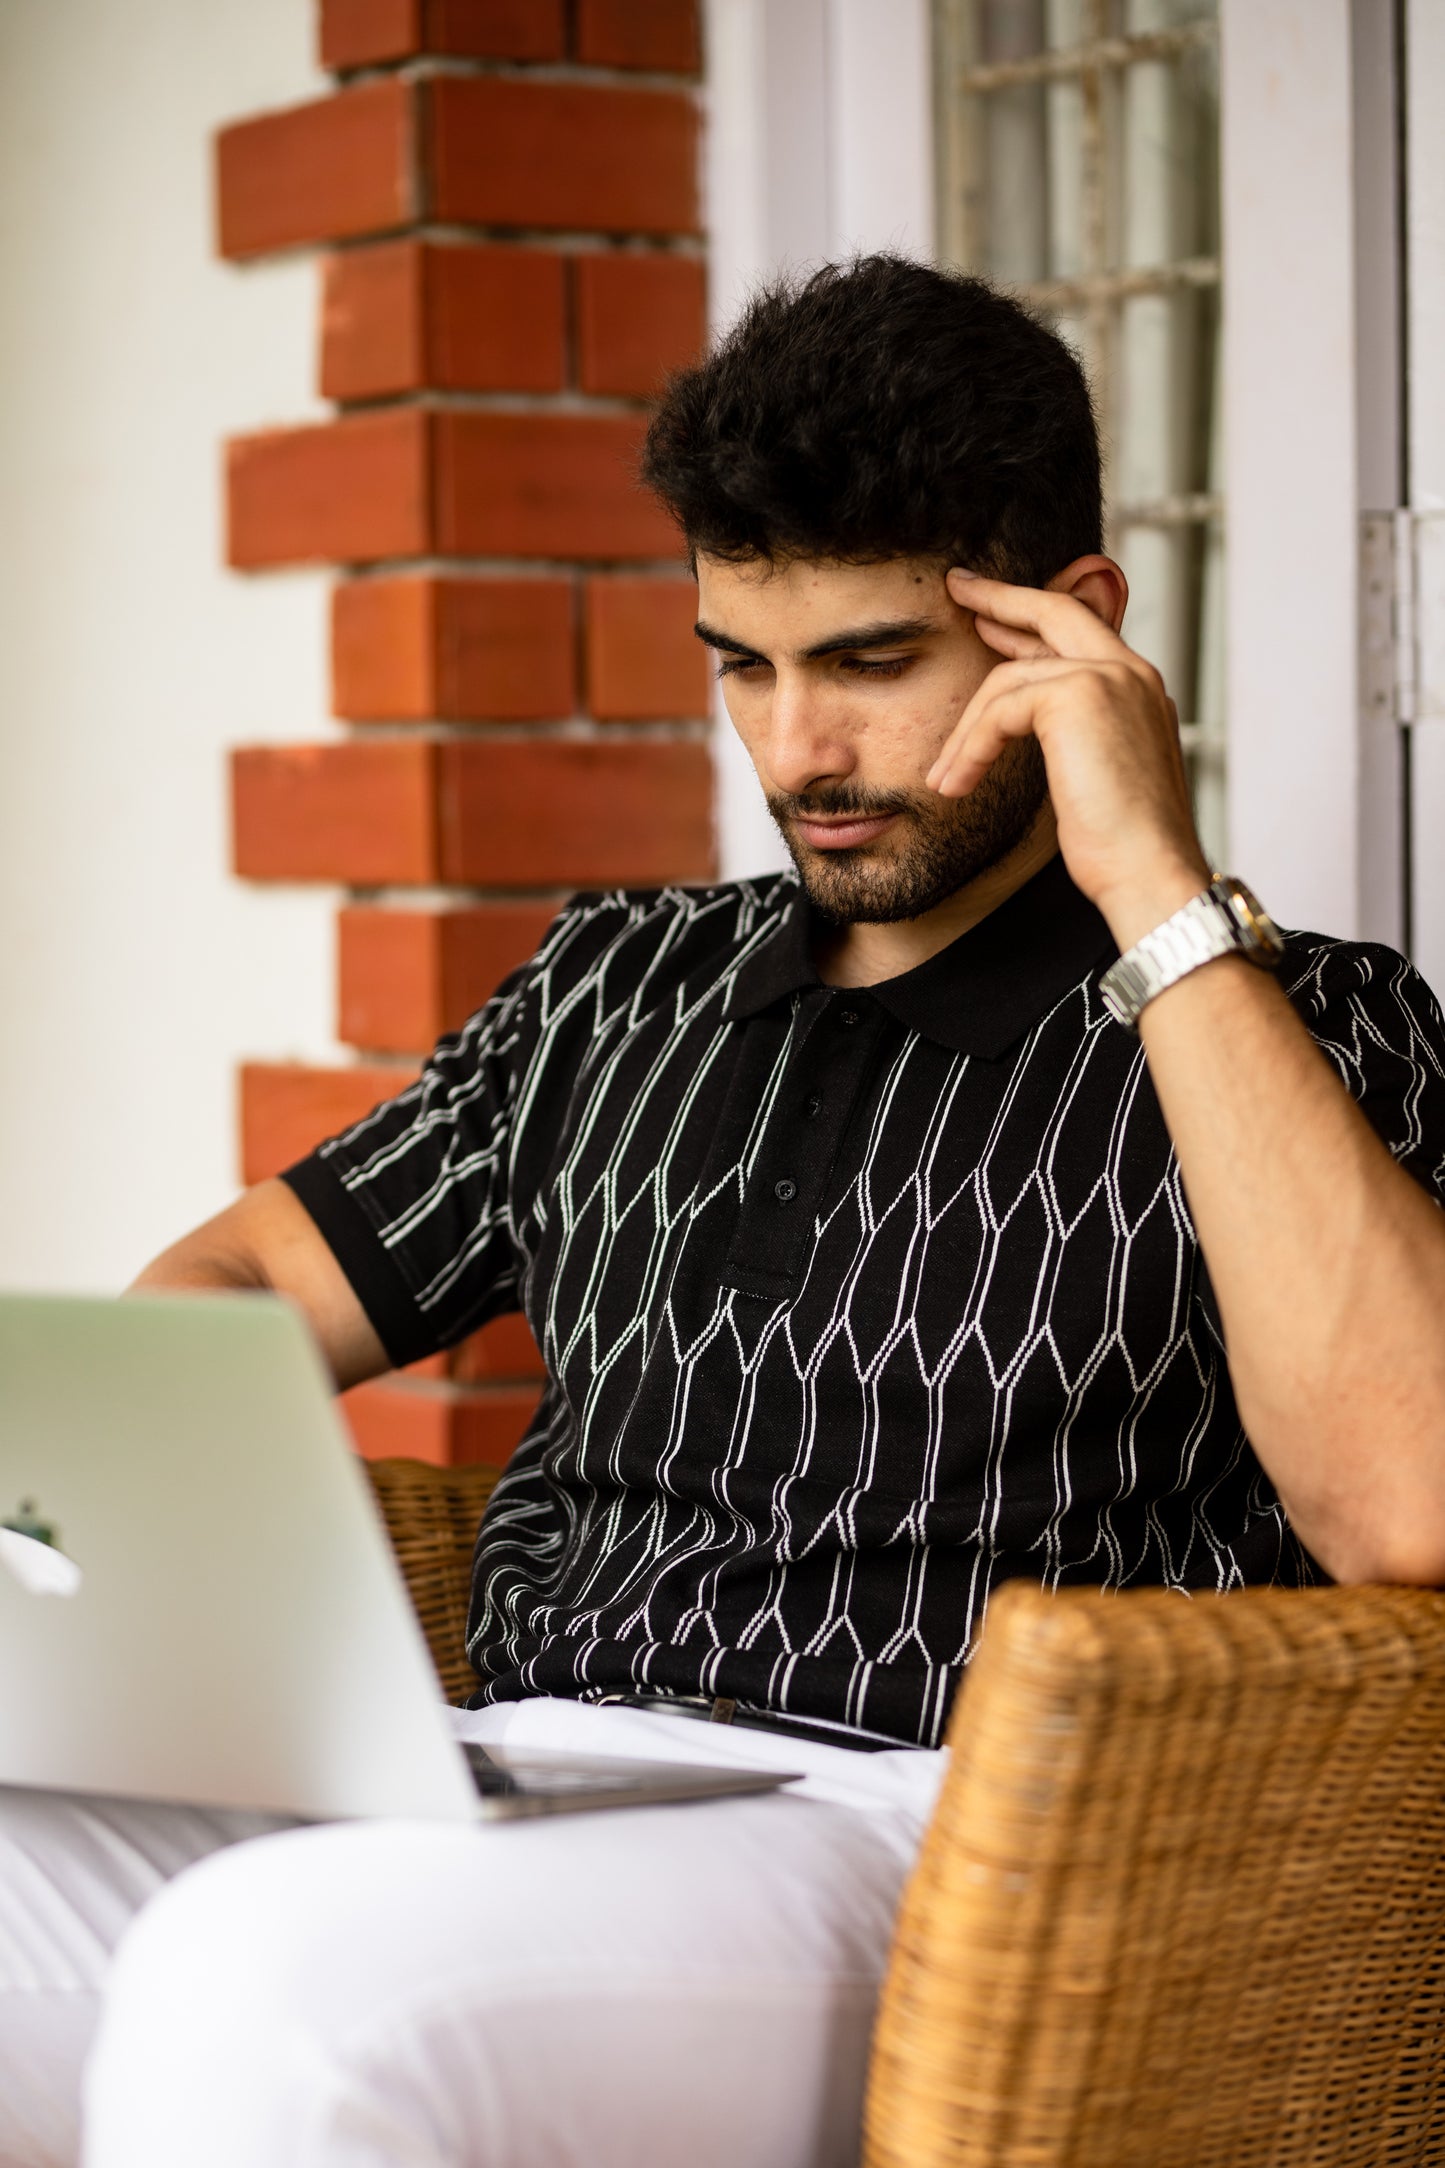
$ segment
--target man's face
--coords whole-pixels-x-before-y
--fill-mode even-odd
[[[977,637],[971,615],[952,602],[936,562],[906,559],[861,566],[798,559],[775,567],[699,558],[700,635],[716,650],[728,713],[755,765],[771,811],[815,906],[836,923],[889,923],[922,916],[1004,858],[1030,831],[1047,794],[1042,756],[1033,738],[1013,742],[968,798],[942,801],[923,780],[970,697],[999,657]]]

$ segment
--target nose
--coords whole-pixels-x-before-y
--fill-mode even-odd
[[[853,772],[854,758],[847,736],[825,691],[801,674],[779,669],[773,689],[763,751],[768,773],[776,789],[797,796],[819,781],[840,779]]]

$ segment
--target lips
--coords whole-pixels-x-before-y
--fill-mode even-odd
[[[845,817],[826,820],[796,816],[794,826],[798,837],[811,848],[820,851],[838,851],[857,848],[872,842],[883,833],[896,816],[890,814],[867,817]]]

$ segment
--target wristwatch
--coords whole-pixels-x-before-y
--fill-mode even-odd
[[[1234,878],[1217,875],[1208,887],[1130,948],[1101,976],[1100,987],[1105,1008],[1121,1025],[1134,1029],[1140,1012],[1150,1000],[1201,966],[1221,956],[1236,952],[1265,969],[1276,969],[1284,952],[1279,930],[1247,885]]]

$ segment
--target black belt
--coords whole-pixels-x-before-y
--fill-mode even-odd
[[[904,1747],[907,1742],[839,1723],[786,1716],[770,1709],[740,1703],[725,1697],[692,1696],[618,1691],[587,1697],[593,1706],[617,1706],[764,1731],[858,1751],[882,1751]]]

